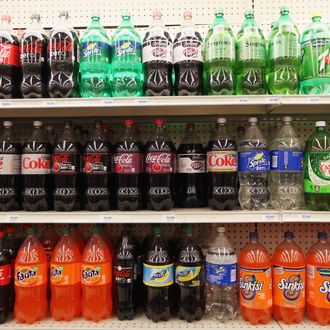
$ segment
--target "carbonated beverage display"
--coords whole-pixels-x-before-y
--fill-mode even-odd
[[[277,23],[273,28],[270,42],[269,43],[269,67],[268,88],[270,93],[275,94],[297,94],[299,91],[300,49],[299,30],[289,15],[289,9],[283,6],[280,11],[281,15]]]
[[[112,256],[108,248],[106,243],[102,238],[98,227],[94,227],[92,231],[93,235],[85,247],[82,258],[81,271],[82,295],[82,314],[85,319],[97,322],[110,316],[112,311],[112,297],[111,293],[112,279]]]
[[[49,56],[50,74],[50,80],[48,86],[48,90],[51,97],[75,97],[79,96],[79,90],[78,79],[79,71],[78,44],[79,42],[77,34],[68,22],[69,15],[67,11],[61,11],[59,15],[59,21],[50,34],[48,56]]]
[[[240,305],[241,313],[245,321],[249,321],[253,325],[269,323],[272,317],[272,267],[271,260],[267,250],[264,246],[258,242],[258,232],[251,232],[249,236],[250,242],[241,250],[238,261],[239,267]]]
[[[142,57],[144,76],[144,95],[149,96],[171,96],[173,89],[172,79],[173,61],[173,46],[171,38],[162,21],[161,22],[162,13],[158,11],[153,11],[153,21],[146,34],[143,40]]]
[[[325,121],[317,121],[315,125],[317,130],[307,139],[305,146],[305,167],[304,186],[306,206],[310,209],[315,210],[326,211],[330,210],[330,134],[325,129],[326,124]]]
[[[7,15],[1,15],[0,36],[0,98],[16,98],[20,96],[21,71],[20,62],[20,58],[19,41],[16,35],[12,33],[11,24],[11,16]]]
[[[249,124],[242,141],[240,141],[238,146],[239,180],[240,185],[239,192],[239,203],[243,209],[254,210],[263,209],[267,207],[269,200],[269,193],[268,184],[270,165],[270,154],[268,150],[268,143],[267,141],[257,126],[258,119],[252,116],[249,120]]]
[[[240,95],[247,95],[266,94],[267,90],[266,77],[265,78],[266,70],[266,48],[264,36],[254,20],[254,14],[253,10],[247,10],[245,13],[245,20],[237,36],[236,43],[237,72],[236,79],[236,93]]]
[[[47,297],[47,260],[45,252],[41,244],[36,237],[34,228],[29,228],[27,232],[27,237],[19,249],[15,262],[15,300],[14,313],[16,321],[20,323],[26,323],[31,324],[37,321],[44,319],[47,313],[48,306]]]
[[[217,230],[218,234],[215,239],[211,244],[206,255],[206,310],[205,312],[207,316],[214,320],[222,322],[236,318],[238,311],[239,304],[238,300],[237,279],[237,256],[230,242],[225,235],[225,227],[218,227]]]
[[[70,231],[69,227],[64,227],[62,236],[56,246],[52,254],[50,266],[51,295],[50,308],[52,317],[57,321],[63,320],[65,321],[69,321],[80,315],[81,309],[81,292],[80,271],[81,255],[78,247],[70,235]]]
[[[47,87],[49,78],[49,67],[47,59],[47,55],[49,38],[45,31],[43,29],[40,24],[40,15],[35,13],[31,15],[31,24],[23,34],[20,45],[20,55],[22,68],[23,78],[21,86],[21,91],[24,98],[38,98],[47,97],[48,95]]]
[[[207,168],[208,204],[210,208],[220,210],[233,210],[237,205],[237,185],[238,181],[237,168],[237,146],[235,141],[226,130],[226,118],[218,118],[217,122],[216,129],[212,135],[207,147]]]
[[[203,40],[192,21],[192,11],[184,11],[184,21],[180,28],[180,29],[175,38],[173,45],[173,57],[175,77],[175,83],[174,88],[175,94],[180,96],[189,95],[201,95],[203,91],[202,81],[203,79]]]
[[[283,117],[283,125],[276,133],[270,145],[271,164],[270,175],[270,201],[272,206],[276,209],[298,209],[302,208],[304,204],[303,181],[303,145],[291,123],[293,119],[290,117]]]
[[[236,63],[235,48],[235,38],[230,27],[223,17],[224,13],[222,9],[217,9],[215,12],[215,19],[210,29],[209,30],[204,42],[204,93],[210,95],[230,95],[235,94],[235,67]]]
[[[73,240],[78,247],[81,255],[83,253],[86,243],[85,239],[79,228],[79,225],[77,224],[71,224],[69,225],[70,231],[70,235]]]
[[[309,319],[317,322],[321,325],[325,325],[330,324],[330,296],[329,283],[330,261],[330,244],[327,240],[329,235],[325,232],[318,232],[318,241],[309,249],[306,260],[307,266],[307,277],[306,300],[306,308]]]
[[[130,13],[127,12],[122,15],[122,21],[111,40],[111,88],[112,96],[116,97],[137,96],[141,96],[142,94],[143,81],[142,62],[142,56],[141,41],[139,35],[130,20]]]
[[[110,69],[110,41],[104,28],[101,23],[99,14],[95,13],[92,16],[92,20],[87,29],[81,37],[79,46],[80,50],[80,72],[81,76],[80,87],[80,95],[83,97],[110,97],[110,83],[109,79]]]
[[[312,15],[312,22],[303,33],[301,39],[302,56],[301,71],[301,75],[300,94],[330,94],[330,56],[329,52],[330,48],[330,31],[327,25],[321,21],[321,15],[315,11]]]
[[[273,315],[277,321],[282,321],[286,324],[299,323],[303,320],[305,309],[305,289],[306,285],[305,281],[306,265],[304,253],[298,245],[293,242],[293,232],[287,231],[284,234],[284,241],[277,246],[273,254],[272,262],[273,266]]]
[[[0,211],[11,211],[20,209],[20,184],[21,162],[21,146],[13,131],[13,123],[10,121],[3,121],[3,129],[0,136]]]

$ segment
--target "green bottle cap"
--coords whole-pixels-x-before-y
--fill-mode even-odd
[[[214,15],[215,14],[217,16],[223,16],[224,15],[224,11],[223,8],[219,8],[215,9]]]
[[[122,15],[122,19],[127,20],[128,18],[129,20],[131,16],[130,12],[126,11],[128,12],[124,12]]]
[[[36,231],[34,227],[29,227],[27,230],[27,234],[30,235],[35,235],[36,233]]]
[[[69,234],[70,232],[70,227],[69,226],[65,226],[62,230],[63,235]]]
[[[161,230],[160,226],[155,226],[154,229],[154,235],[159,236],[161,234]]]
[[[192,234],[193,232],[193,227],[189,225],[189,226],[186,227],[185,230],[187,234]]]
[[[100,18],[100,14],[97,12],[93,12],[91,17],[93,21],[94,20],[99,20]]]
[[[284,6],[280,8],[280,13],[283,14],[288,14],[289,12],[289,8]]]
[[[92,229],[92,233],[93,235],[97,235],[100,234],[100,227],[96,225],[96,227],[95,225]]]
[[[244,15],[245,15],[246,18],[254,18],[254,10],[252,9],[248,9],[250,10],[246,10]]]

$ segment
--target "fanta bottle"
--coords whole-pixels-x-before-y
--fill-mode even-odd
[[[282,320],[285,324],[299,323],[303,320],[305,307],[305,279],[306,267],[305,258],[303,252],[299,246],[293,242],[294,234],[287,230],[284,234],[284,241],[277,246],[273,255],[273,298],[274,302],[273,309],[273,315],[277,321]]]
[[[82,256],[86,242],[84,237],[79,228],[79,225],[77,224],[72,224],[69,226],[70,230],[70,235],[73,240],[77,245],[79,248],[80,253]]]
[[[272,279],[271,260],[267,250],[264,246],[258,242],[258,232],[251,232],[249,236],[250,242],[242,249],[238,259],[240,283],[240,303],[241,313],[245,321],[248,321],[253,324],[266,324],[272,319]]]
[[[329,280],[330,272],[330,242],[327,241],[328,236],[326,232],[318,232],[318,241],[310,249],[307,255],[307,285],[306,294],[307,298],[306,300],[307,306],[306,306],[308,317],[312,320],[317,322],[321,325],[325,325],[330,324],[330,278]]]
[[[17,322],[31,324],[36,321],[43,319],[46,315],[48,307],[46,294],[47,288],[47,260],[45,252],[41,244],[35,236],[35,228],[29,228],[27,232],[28,236],[23,243],[18,252],[15,263],[15,298],[14,314]]]
[[[99,225],[100,231],[100,235],[105,242],[108,247],[111,254],[112,257],[114,253],[114,246],[111,238],[109,234],[107,229],[106,224],[101,224]]]
[[[81,271],[82,293],[82,315],[87,320],[99,321],[110,316],[112,311],[112,296],[111,292],[112,278],[112,257],[107,245],[100,234],[100,230],[97,226],[93,228],[93,235],[85,247],[82,258]]]
[[[51,293],[51,300],[50,307],[52,316],[56,321],[61,320],[70,321],[75,317],[80,315],[81,309],[81,294],[80,271],[81,256],[77,245],[70,235],[70,230],[68,226],[63,229],[63,235],[57,244],[53,252],[51,260],[50,269]]]

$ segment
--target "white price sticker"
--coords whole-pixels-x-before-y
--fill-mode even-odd
[[[11,106],[11,102],[9,101],[3,101],[1,104],[2,107],[10,107]]]
[[[175,222],[176,218],[176,216],[172,214],[168,214],[170,215],[162,215],[162,221],[165,222]]]
[[[273,95],[268,97],[268,102],[272,104],[274,103],[276,103],[274,104],[279,103],[279,96]]]
[[[319,103],[320,102],[320,98],[317,96],[312,96],[309,98],[309,102],[314,104],[315,103]]]
[[[312,218],[311,214],[301,214],[301,220],[304,221],[308,221],[312,220]]]
[[[241,97],[240,99],[239,97],[239,101],[238,99],[239,103],[244,103],[242,104],[248,103],[248,98],[246,97]]]
[[[148,104],[148,99],[146,98],[139,98],[134,101],[138,104]]]
[[[10,214],[12,215],[7,215],[6,217],[6,221],[11,222],[15,222],[19,221],[19,215]]]
[[[100,221],[109,222],[111,222],[113,218],[111,214],[107,214],[105,215],[101,215],[100,217]]]
[[[50,100],[52,101],[45,101],[44,104],[46,106],[56,106],[56,101]]]
[[[276,220],[274,219],[276,219],[274,214],[266,214],[263,216],[263,220],[265,221],[272,222]]]
[[[105,99],[104,101],[103,99],[103,104],[106,105],[112,105],[113,104],[113,100],[111,99]]]

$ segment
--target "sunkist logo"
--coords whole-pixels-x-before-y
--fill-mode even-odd
[[[299,275],[294,275],[290,276],[287,281],[285,278],[280,279],[282,280],[278,283],[278,288],[283,291],[283,296],[288,300],[294,301],[292,300],[297,300],[300,296],[301,291],[304,289],[304,284],[302,280],[300,275],[298,274]]]
[[[244,299],[249,300],[253,300],[256,296],[257,292],[263,290],[264,282],[258,282],[255,275],[245,275],[244,278],[240,278],[240,284],[241,294]]]
[[[324,281],[322,285],[322,286],[319,287],[319,291],[323,294],[326,294],[326,298],[329,303],[330,303],[330,281]]]
[[[90,284],[96,283],[100,278],[100,270],[101,270],[100,266],[92,267],[94,266],[86,266],[82,271],[82,277],[84,281]]]
[[[37,281],[37,276],[38,266],[34,266],[36,267],[24,267],[17,271],[16,273],[17,281],[23,285],[28,285],[32,284]]]

